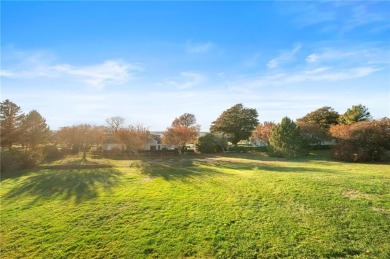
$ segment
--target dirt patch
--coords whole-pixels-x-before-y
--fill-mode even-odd
[[[371,200],[372,198],[372,196],[368,194],[364,193],[354,190],[347,190],[342,193],[343,195],[344,196],[350,199],[364,199]]]
[[[155,177],[148,176],[143,178],[142,177],[141,182],[147,182],[152,181]]]
[[[196,161],[201,162],[211,163],[216,162],[228,162],[241,164],[256,165],[274,165],[275,163],[276,162],[272,161],[254,160],[241,158],[223,157],[210,157],[208,158],[196,159]]]
[[[375,211],[386,214],[389,213],[389,210],[384,208],[378,207],[372,207],[372,210]]]

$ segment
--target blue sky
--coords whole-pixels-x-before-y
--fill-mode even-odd
[[[128,124],[141,123],[153,130],[164,130],[177,117],[186,112],[194,113],[203,131],[208,131],[210,124],[225,110],[238,103],[257,109],[260,121],[279,121],[285,116],[296,119],[320,107],[330,106],[342,114],[353,105],[360,103],[368,107],[374,118],[390,117],[390,1],[322,1],[194,2],[133,2],[129,1],[109,2],[74,1],[60,2],[23,2],[1,1],[1,100],[9,99],[19,105],[25,113],[36,108],[47,120],[52,129],[80,123],[104,125],[105,119],[114,116],[123,116]]]

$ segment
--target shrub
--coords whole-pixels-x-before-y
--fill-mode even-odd
[[[311,147],[320,147],[323,142],[331,140],[327,129],[323,128],[316,124],[312,123],[313,124],[305,123],[301,123],[297,125],[300,127],[300,132],[303,138],[308,142]]]
[[[52,145],[47,145],[43,147],[42,147],[41,151],[44,160],[49,162],[52,161],[56,160],[61,159],[65,156],[64,151],[58,149],[56,146]]]
[[[330,132],[336,141],[336,145],[333,147],[332,154],[335,159],[345,161],[363,162],[380,161],[390,161],[389,157],[390,147],[390,119],[384,119],[379,121],[378,120],[359,122],[348,125],[338,125],[330,127]]]
[[[30,168],[35,166],[39,164],[42,160],[42,155],[40,152],[36,152],[28,150],[15,149],[12,149],[3,151],[2,149],[1,154],[1,171],[4,172],[14,171],[17,170]]]
[[[238,147],[233,146],[231,147],[229,147],[229,151],[231,151],[239,153],[257,152],[264,152],[268,151],[268,150],[267,146],[236,146]]]
[[[214,135],[210,133],[198,138],[196,145],[197,150],[202,153],[212,153],[221,152],[222,150],[218,141]]]
[[[72,144],[72,148],[68,151],[70,151],[70,154],[75,155],[79,153],[81,149],[81,146],[78,144],[74,144],[73,146]]]
[[[269,140],[269,150],[272,155],[290,158],[295,157],[302,155],[307,155],[308,151],[308,145],[306,140],[301,135],[299,127],[290,119],[288,117],[284,117],[281,122],[281,123],[274,127],[272,131],[271,136]]]

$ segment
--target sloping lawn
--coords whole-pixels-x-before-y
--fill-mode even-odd
[[[194,156],[145,158],[138,160],[92,160],[82,164],[71,158],[32,169],[1,176],[1,258],[245,258],[265,258],[287,257],[300,258],[339,257],[390,258],[390,165],[370,164],[352,164],[329,161],[323,154],[314,154],[304,159],[290,161],[268,157],[260,154],[228,154],[216,156]]]

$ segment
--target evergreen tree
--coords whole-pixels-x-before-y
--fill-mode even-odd
[[[281,122],[281,123],[274,127],[272,131],[271,136],[269,140],[269,148],[271,152],[275,155],[289,158],[296,157],[302,155],[306,155],[308,152],[308,145],[305,139],[301,136],[299,127],[290,119],[288,117],[284,117]]]
[[[328,130],[332,124],[333,125],[338,124],[339,113],[335,111],[331,107],[325,106],[309,113],[303,117],[298,119],[297,118],[297,123],[300,124],[313,124],[317,125],[322,128]]]
[[[340,115],[339,122],[341,124],[350,124],[362,121],[366,121],[371,119],[372,118],[369,111],[367,107],[360,104],[356,105],[354,105],[350,108],[341,116]]]
[[[22,130],[21,135],[21,143],[26,146],[34,150],[38,144],[42,144],[48,141],[50,137],[50,130],[45,120],[38,111],[34,110],[28,113],[25,117],[22,122],[21,129]]]
[[[21,108],[14,103],[7,99],[4,102],[0,103],[0,112],[1,134],[1,147],[6,147],[11,148],[13,144],[19,140],[20,134],[20,126],[24,115],[22,112]]]

